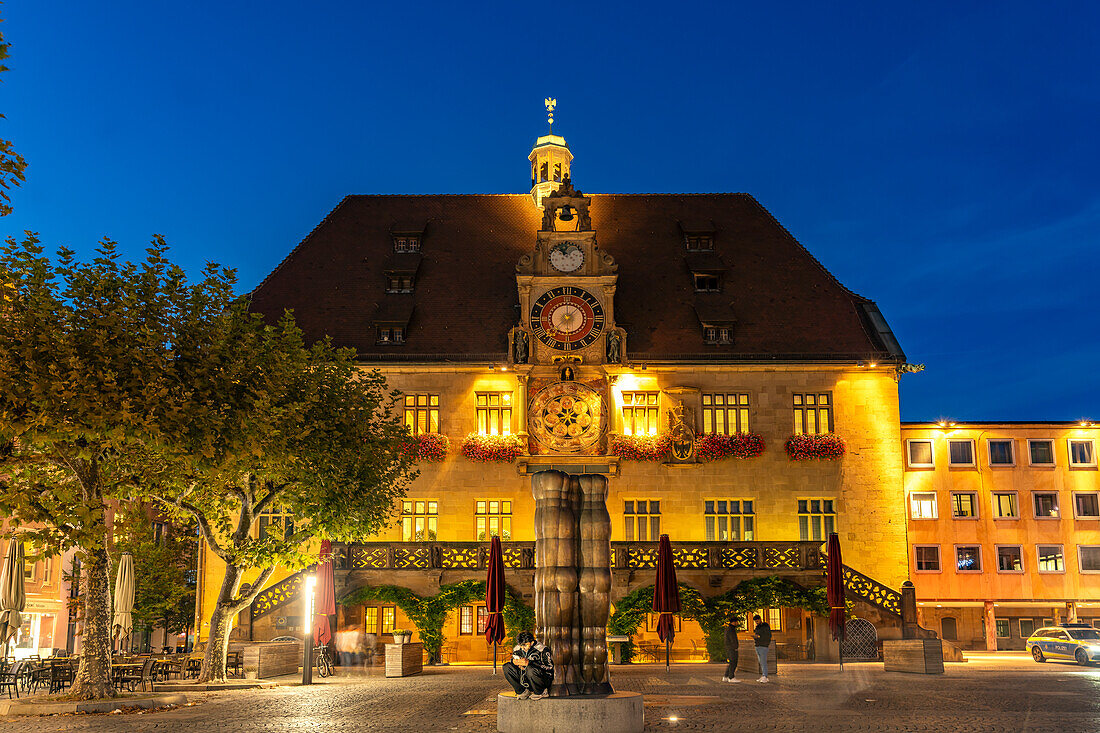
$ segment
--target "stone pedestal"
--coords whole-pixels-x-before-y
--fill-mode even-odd
[[[606,696],[575,696],[534,700],[519,700],[513,692],[498,694],[498,733],[642,733],[644,724],[643,697],[638,693],[616,693]]]

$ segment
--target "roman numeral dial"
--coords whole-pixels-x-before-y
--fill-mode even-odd
[[[605,318],[601,303],[593,294],[581,288],[570,286],[563,286],[548,290],[537,299],[531,309],[530,324],[532,331],[541,342],[555,350],[568,351],[582,349],[592,344],[603,331]]]

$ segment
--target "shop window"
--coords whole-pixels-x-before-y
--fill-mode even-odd
[[[1064,556],[1063,545],[1036,545],[1039,572],[1048,573],[1061,573],[1065,571],[1064,562]]]
[[[1095,467],[1097,464],[1094,449],[1094,444],[1092,440],[1082,440],[1068,439],[1068,445],[1069,459],[1071,467]]]
[[[948,440],[949,452],[949,465],[953,467],[971,467],[976,466],[974,454],[974,441],[970,439],[965,439],[961,440]]]
[[[822,434],[829,433],[833,428],[831,405],[831,393],[801,393],[793,395],[794,427],[795,434]]]
[[[475,501],[476,541],[485,541],[494,536],[499,536],[502,541],[512,540],[512,501],[500,499],[485,499]]]
[[[402,505],[401,525],[402,529],[402,541],[409,542],[435,541],[437,537],[438,523],[438,501],[422,499],[403,500]]]
[[[956,547],[956,570],[960,573],[980,573],[982,569],[981,560],[981,549],[979,545],[960,545]]]
[[[926,519],[937,519],[937,500],[935,492],[912,492],[910,495],[910,504],[911,518],[915,520]]]
[[[1034,466],[1052,466],[1055,464],[1053,440],[1028,440],[1030,464]]]
[[[704,511],[705,533],[707,541],[753,541],[755,533],[754,501],[745,499],[713,499],[704,501]]]
[[[476,397],[476,415],[478,432],[483,435],[510,435],[512,423],[512,392],[477,392]]]
[[[930,440],[907,440],[908,452],[908,465],[913,468],[930,468],[934,466],[933,442]]]
[[[629,541],[658,541],[660,537],[660,531],[661,513],[659,500],[624,500],[624,517],[625,539]]]
[[[957,518],[970,519],[977,518],[978,514],[977,509],[977,498],[975,493],[971,492],[952,492],[952,517]]]
[[[800,540],[825,540],[835,530],[836,518],[834,499],[797,499]]]
[[[704,434],[732,435],[736,433],[749,431],[749,395],[745,393],[707,393],[702,395],[703,429]]]
[[[1022,550],[1021,546],[997,546],[998,572],[1007,573],[1018,573],[1023,572],[1022,554]]]
[[[993,516],[996,518],[1006,519],[1005,518],[1015,519],[1019,517],[1017,496],[1017,492],[993,492],[992,496]]]
[[[623,404],[623,429],[624,435],[656,435],[659,430],[659,392],[622,392]]]
[[[1060,514],[1059,508],[1058,495],[1056,492],[1034,492],[1033,495],[1035,518],[1040,519],[1059,518]]]
[[[916,570],[922,572],[938,572],[941,570],[940,559],[940,549],[938,545],[933,545],[929,546],[915,546]]]
[[[439,394],[415,393],[404,395],[404,423],[411,434],[416,435],[423,433],[439,433],[439,415],[440,399]]]
[[[952,617],[945,617],[941,619],[941,635],[943,639],[953,641],[958,639],[957,626],[957,620]]]

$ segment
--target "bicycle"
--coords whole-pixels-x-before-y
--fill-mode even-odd
[[[314,657],[318,675],[322,678],[328,677],[333,674],[333,663],[330,654],[329,647],[325,645],[314,647]]]

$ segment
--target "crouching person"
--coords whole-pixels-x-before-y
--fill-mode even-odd
[[[524,631],[518,634],[511,661],[507,662],[503,665],[503,674],[517,694],[518,699],[528,699],[537,700],[547,696],[549,687],[553,680],[553,662],[548,648],[537,642],[531,632]]]

